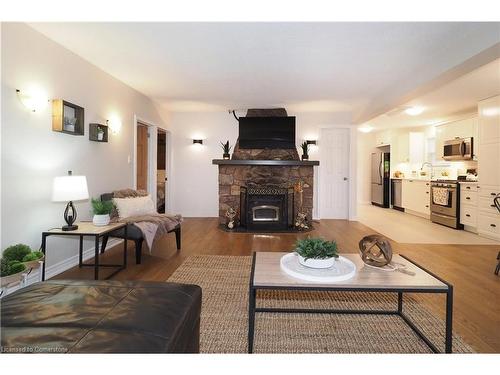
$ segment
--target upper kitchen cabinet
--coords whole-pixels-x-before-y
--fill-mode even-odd
[[[478,104],[479,122],[479,136],[481,144],[488,144],[500,142],[500,95],[480,101]]]
[[[378,132],[375,134],[376,146],[376,147],[389,145],[391,142],[391,131],[389,130],[385,130],[383,131]]]
[[[391,159],[396,163],[423,163],[425,160],[424,152],[425,148],[425,134],[422,132],[412,132],[404,131],[399,133],[391,146]]]
[[[474,143],[478,142],[477,141],[478,135],[478,121],[477,117],[471,117],[471,118],[450,122],[436,127],[436,160],[443,160],[443,148],[445,140],[451,140],[457,138],[474,138]],[[474,160],[476,160],[476,153],[474,150]]]

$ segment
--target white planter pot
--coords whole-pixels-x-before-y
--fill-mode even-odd
[[[93,218],[93,224],[96,226],[104,226],[108,225],[110,221],[110,217],[109,214],[104,214],[106,215],[94,215]]]
[[[316,259],[310,258],[306,260],[305,258],[300,255],[298,255],[299,263],[304,266],[311,268],[321,269],[328,268],[332,267],[334,265],[336,258],[334,257],[322,259]]]
[[[97,137],[99,141],[102,141],[103,139],[104,133],[97,133]]]

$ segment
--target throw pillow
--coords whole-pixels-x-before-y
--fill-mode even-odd
[[[146,215],[153,214],[157,214],[153,201],[149,195],[142,197],[120,198],[113,198],[113,202],[114,202],[117,209],[118,213],[120,219],[136,216]]]

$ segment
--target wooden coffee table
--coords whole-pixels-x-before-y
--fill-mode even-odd
[[[410,319],[403,312],[403,293],[441,293],[446,295],[445,352],[452,353],[452,328],[453,288],[450,284],[402,255],[393,255],[393,261],[405,265],[407,270],[415,274],[411,275],[395,271],[388,272],[365,266],[358,254],[340,254],[353,262],[357,269],[354,277],[346,281],[324,284],[310,282],[290,277],[280,269],[280,258],[287,253],[275,252],[254,252],[253,257],[249,289],[248,342],[248,352],[253,353],[255,318],[255,313],[292,313],[361,314],[398,315],[427,345],[433,352],[440,353],[438,349]],[[268,308],[256,307],[256,294],[258,289],[285,290],[369,292],[397,293],[398,297],[397,309],[392,310],[356,310],[320,309]]]

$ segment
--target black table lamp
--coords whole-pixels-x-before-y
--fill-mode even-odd
[[[73,204],[73,201],[85,200],[89,198],[86,176],[73,176],[71,171],[68,171],[68,176],[55,177],[53,182],[52,201],[55,202],[68,202],[64,214],[64,218],[67,224],[61,228],[64,231],[69,231],[78,229],[78,225],[74,225],[77,215],[76,209]]]

